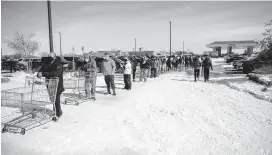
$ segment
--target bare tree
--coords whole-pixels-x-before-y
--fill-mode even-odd
[[[265,32],[262,33],[263,37],[263,38],[259,43],[261,50],[265,52],[268,51],[272,52],[272,20],[267,23],[265,25],[266,29],[265,27]]]
[[[22,55],[22,57],[26,57],[34,54],[39,48],[39,42],[37,41],[33,41],[32,39],[35,35],[36,34],[32,33],[25,35],[24,34],[20,32],[16,32],[13,37],[9,37],[4,39],[4,41],[7,45],[8,47],[12,49],[18,54]]]

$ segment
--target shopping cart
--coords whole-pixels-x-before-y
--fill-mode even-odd
[[[91,99],[86,97],[85,90],[85,77],[90,75],[86,75],[84,71],[77,71],[79,72],[74,72],[71,78],[63,80],[64,89],[67,90],[67,89],[71,89],[72,91],[72,96],[65,99],[64,102],[66,104],[70,102],[74,103],[75,105],[79,105],[79,104],[89,100],[91,100]],[[92,76],[96,76],[96,72],[95,74],[91,74],[91,77],[89,78],[95,78]]]
[[[48,79],[42,78],[30,77],[26,77],[25,82],[25,86],[23,87],[5,90],[1,91],[1,106],[4,107],[19,108],[19,114],[18,112],[14,115],[4,116],[6,117],[1,117],[2,123],[5,126],[2,128],[2,132],[17,132],[19,129],[21,134],[25,134],[26,128],[35,126],[36,124],[41,125],[45,120],[49,120],[57,121],[57,118],[55,110],[55,102],[58,84],[59,79],[57,78]],[[53,103],[53,110],[51,110],[46,106],[51,106]]]
[[[78,105],[86,100],[87,100],[85,93],[83,93],[85,86],[84,87],[85,81],[84,72],[78,71],[72,73],[72,77],[63,80],[64,89],[66,90],[68,89],[72,90],[72,96],[69,97],[65,99],[64,103],[66,104],[70,102],[75,103],[75,105]]]

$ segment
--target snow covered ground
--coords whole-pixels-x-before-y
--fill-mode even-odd
[[[265,155],[272,154],[272,104],[266,101],[260,100],[245,92],[232,89],[226,85],[214,82],[206,83],[202,81],[197,82],[193,82],[193,78],[184,72],[175,72],[162,75],[158,78],[154,79],[148,79],[148,83],[141,83],[137,82],[133,83],[132,90],[128,91],[121,89],[124,87],[123,82],[122,75],[116,75],[117,92],[117,96],[106,96],[101,94],[106,90],[103,77],[99,76],[97,92],[97,101],[91,101],[83,103],[78,106],[70,105],[62,105],[63,115],[58,122],[51,122],[33,129],[26,131],[25,135],[6,133],[2,134],[1,142],[2,150],[2,154],[13,155],[49,154],[56,155],[85,155],[89,154],[110,155],[114,155],[118,154],[123,155],[169,154],[188,155],[196,154],[203,155],[207,154],[222,155],[244,154],[245,155]],[[2,84],[2,89],[10,87],[23,86],[23,77],[10,80],[13,82]],[[223,80],[227,78],[218,76],[211,81]],[[63,100],[66,95],[61,95]],[[1,110],[3,114],[4,109],[2,106]]]

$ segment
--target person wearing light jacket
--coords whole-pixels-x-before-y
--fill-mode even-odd
[[[125,57],[124,72],[124,81],[125,85],[124,89],[131,90],[131,84],[132,86],[131,79],[131,73],[132,69],[131,68],[131,64],[128,58],[126,57]]]
[[[116,69],[116,65],[114,60],[109,57],[108,53],[105,53],[104,56],[104,61],[102,63],[102,67],[101,65],[102,74],[104,75],[106,86],[107,84],[107,94],[111,94],[110,88],[112,88],[113,92],[112,96],[113,94],[115,97],[116,93],[115,91],[114,74]]]
[[[95,90],[96,86],[97,72],[97,67],[95,59],[91,55],[84,61],[88,62],[83,66],[86,68],[85,75],[85,89],[86,97],[89,98],[96,100],[95,99]],[[90,84],[91,86],[91,97],[90,94]]]

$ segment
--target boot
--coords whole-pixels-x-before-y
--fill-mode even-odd
[[[116,94],[115,90],[113,90],[113,94],[112,95],[116,96]]]

